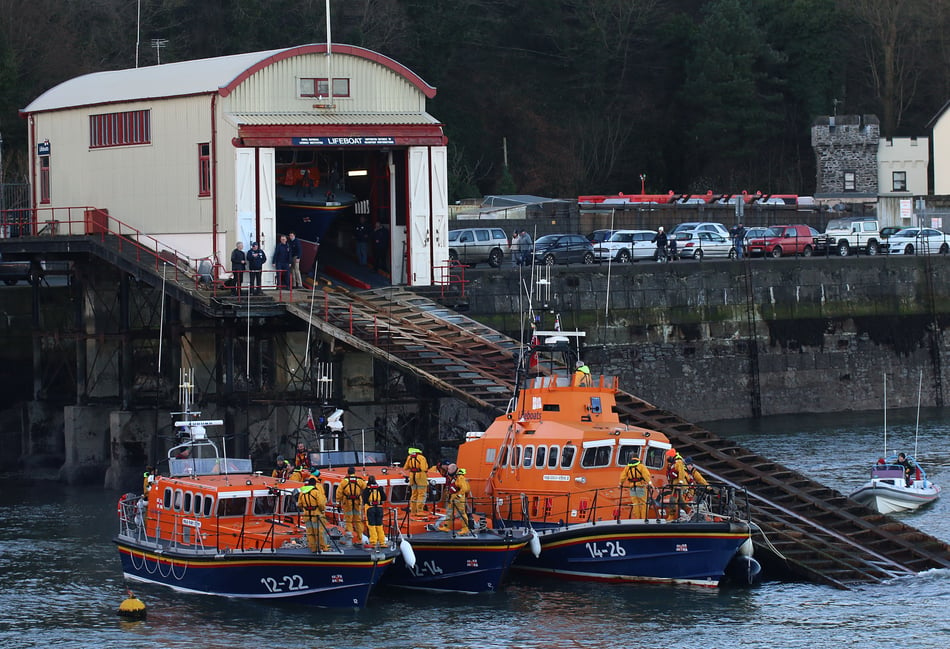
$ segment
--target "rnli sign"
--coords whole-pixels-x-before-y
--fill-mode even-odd
[[[50,155],[50,142],[47,140],[37,144],[37,156],[46,156]]]
[[[296,146],[376,146],[395,145],[395,138],[391,136],[353,136],[351,137],[298,137],[292,138],[292,144]]]

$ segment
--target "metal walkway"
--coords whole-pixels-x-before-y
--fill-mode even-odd
[[[664,432],[684,456],[691,455],[710,479],[730,483],[747,490],[757,530],[753,537],[757,555],[769,567],[795,578],[845,588],[857,583],[878,582],[935,568],[950,568],[950,545],[852,501],[840,493],[626,393],[617,394],[618,410],[624,422]],[[520,343],[417,294],[395,287],[362,293],[328,292],[314,299],[312,326],[361,350],[412,373],[442,391],[489,412],[503,413],[514,391],[514,369]],[[311,304],[288,305],[288,311],[306,320],[310,319]]]

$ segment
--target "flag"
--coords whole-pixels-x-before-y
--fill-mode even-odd
[[[555,320],[555,328],[554,326],[555,331],[561,331],[561,326],[559,314],[557,314]]]
[[[530,346],[531,352],[529,358],[529,368],[535,368],[538,364],[538,355],[536,349],[539,342],[537,335],[533,335],[531,341]]]
[[[315,432],[315,423],[312,414],[312,409],[308,408],[307,428]]]

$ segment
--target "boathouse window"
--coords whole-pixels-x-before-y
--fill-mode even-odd
[[[90,148],[98,148],[150,144],[150,110],[144,110],[90,115]]]
[[[46,155],[39,158],[39,177],[40,199],[40,203],[45,204],[49,204],[51,200],[50,173],[50,156]]]
[[[523,463],[524,468],[531,468],[533,463],[534,446],[529,445],[524,448]]]
[[[243,516],[246,511],[247,498],[241,497],[239,498],[230,498],[220,499],[218,503],[218,509],[217,516],[222,517]]]
[[[543,445],[537,447],[537,453],[535,461],[535,467],[541,469],[539,468],[544,468],[546,460],[546,454],[547,448]]]
[[[211,174],[210,143],[200,143],[198,146],[198,184],[199,188],[198,197],[211,196]]]
[[[254,515],[272,515],[276,512],[277,496],[258,496],[254,498]]]
[[[329,97],[329,86],[327,78],[301,78],[299,81],[299,97]],[[350,80],[347,78],[333,78],[333,97],[350,97]]]
[[[894,171],[892,174],[892,181],[893,187],[892,191],[897,192],[903,192],[907,191],[907,176],[906,171]]]
[[[581,464],[582,468],[592,468],[609,466],[612,454],[612,445],[608,446],[598,446],[585,448]]]
[[[572,446],[564,446],[561,457],[561,469],[568,469],[572,466],[574,459],[576,447]]]
[[[550,448],[548,458],[548,468],[554,469],[557,468],[559,456],[559,447],[556,445],[552,445]]]

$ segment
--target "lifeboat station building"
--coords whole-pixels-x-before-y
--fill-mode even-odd
[[[448,208],[446,170],[446,140],[440,122],[426,112],[426,102],[437,90],[401,64],[372,50],[341,44],[315,44],[274,50],[91,74],[66,81],[50,89],[20,112],[28,121],[34,208],[94,207],[112,223],[119,222],[196,261],[213,257],[228,270],[230,251],[242,240],[246,251],[257,240],[270,260],[279,234],[294,230],[298,237],[355,259],[354,226],[362,219],[371,230],[379,223],[388,230],[388,260],[369,245],[370,263],[388,273],[393,284],[428,285],[433,281],[433,270],[447,259]]]

